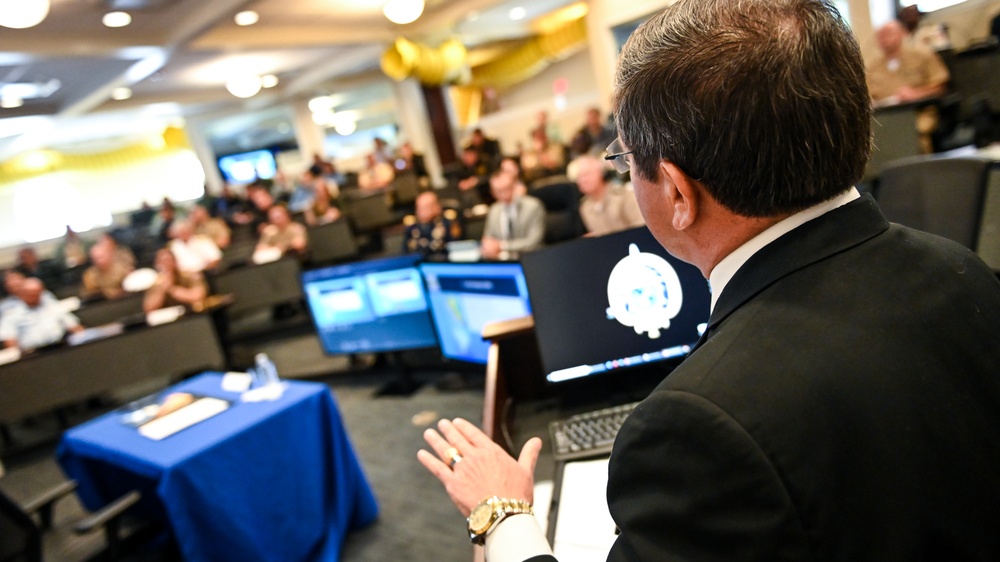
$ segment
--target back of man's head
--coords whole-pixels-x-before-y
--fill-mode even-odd
[[[640,179],[656,180],[661,159],[669,160],[704,187],[722,206],[745,217],[766,217],[795,212],[836,196],[861,178],[870,152],[871,108],[860,51],[851,30],[827,0],[681,0],[644,23],[623,47],[619,60],[614,103],[617,124],[622,141],[633,153],[635,173]]]

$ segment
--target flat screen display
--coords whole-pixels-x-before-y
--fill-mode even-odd
[[[489,323],[523,317],[532,314],[522,267],[516,263],[425,263],[420,266],[427,290],[433,318],[443,357],[478,364],[486,364],[490,344],[481,338],[483,326]]]
[[[342,354],[393,351],[436,346],[437,341],[420,272],[416,264],[420,256],[402,256],[390,258],[357,262],[307,271],[302,274],[303,288],[323,350],[328,354]]]
[[[255,151],[225,156],[219,159],[219,167],[227,181],[238,183],[250,183],[258,179],[272,179],[277,171],[277,164],[273,154],[267,150]]]
[[[679,360],[688,354],[706,328],[710,307],[709,285],[697,269],[669,255],[644,227],[600,237],[582,239],[525,254],[521,261],[529,290],[536,334],[548,383],[559,383],[596,375],[612,375],[620,370],[660,361]]]

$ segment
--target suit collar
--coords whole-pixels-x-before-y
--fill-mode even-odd
[[[713,329],[746,302],[774,283],[790,274],[864,242],[887,230],[889,224],[869,194],[825,214],[798,227],[769,244],[753,255],[734,275],[719,298],[709,320],[708,328],[696,347],[705,341]]]

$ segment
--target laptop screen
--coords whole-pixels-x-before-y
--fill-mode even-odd
[[[709,284],[697,269],[668,254],[644,226],[634,229],[601,237],[585,238],[528,253],[521,260],[530,294],[536,334],[547,382],[557,383],[598,375],[623,373],[632,367],[662,361],[679,360],[688,354],[706,328],[710,306]]]

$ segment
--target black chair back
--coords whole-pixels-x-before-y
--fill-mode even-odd
[[[348,220],[342,219],[330,223],[313,227],[308,230],[309,246],[309,261],[311,265],[319,265],[352,259],[358,256],[359,248]]]
[[[22,510],[23,509],[0,490],[0,562],[41,562],[42,558],[41,534],[31,517]]]
[[[583,225],[579,214],[580,194],[576,184],[570,182],[548,183],[530,191],[530,195],[540,199],[546,210],[545,242],[549,244],[580,237],[583,233]]]
[[[358,232],[371,232],[399,222],[393,212],[387,200],[385,192],[366,194],[359,194],[355,197],[345,198],[346,213]]]
[[[886,167],[880,177],[875,195],[879,205],[888,220],[953,240],[973,250],[977,248],[991,161],[973,158],[947,158],[927,156],[907,159],[895,162]]]

